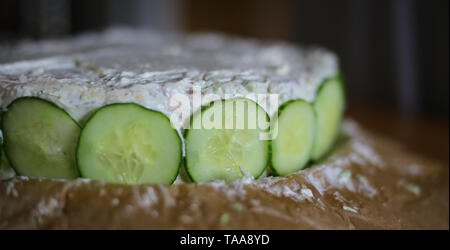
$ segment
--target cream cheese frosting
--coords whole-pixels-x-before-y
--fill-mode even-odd
[[[278,104],[293,99],[301,98],[310,102],[314,100],[317,89],[324,80],[337,74],[339,69],[339,63],[335,54],[322,48],[301,48],[279,42],[263,42],[255,40],[231,37],[218,34],[186,34],[124,29],[112,29],[99,34],[85,34],[72,39],[37,42],[23,42],[11,47],[0,46],[0,51],[8,49],[9,53],[0,53],[0,102],[3,112],[15,98],[26,96],[34,96],[49,100],[63,108],[76,120],[81,123],[96,109],[107,104],[121,102],[135,102],[148,108],[162,112],[169,116],[176,110],[189,108],[190,114],[200,106],[186,107],[177,102],[177,95],[192,97],[194,87],[201,87],[201,95],[214,94],[218,96],[209,99],[205,98],[202,104],[228,96],[255,94],[278,94]],[[173,125],[179,129],[183,123]]]

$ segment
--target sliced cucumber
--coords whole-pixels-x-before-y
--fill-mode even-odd
[[[127,184],[150,183],[170,184],[176,179],[182,158],[182,142],[175,129],[173,129],[169,120],[165,115],[159,112],[147,109],[134,103],[123,103],[121,104],[113,104],[105,106],[96,111],[87,121],[81,133],[76,154],[78,167],[81,176],[93,179]]]
[[[0,180],[3,180],[11,178],[15,176],[15,172],[14,171],[11,167],[6,157],[4,150],[1,150],[0,154],[3,156],[1,156],[0,167]]]
[[[0,169],[2,168],[3,164],[2,165],[3,161],[3,135],[2,130],[0,130]],[[0,114],[0,125],[1,123],[1,118],[2,114]]]
[[[3,163],[4,152],[3,147],[3,141],[4,141],[3,137],[3,133],[1,128],[3,113],[0,109],[0,170],[2,169]]]
[[[319,90],[314,104],[314,108],[316,113],[316,136],[313,148],[312,159],[316,161],[323,157],[326,153],[327,154],[335,142],[339,134],[345,105],[345,95],[342,78],[339,74],[339,76],[328,79],[324,82]]]
[[[3,134],[1,129],[0,132],[0,180],[3,180],[11,178],[15,176],[15,172],[14,171],[11,167],[7,159],[4,151],[3,142]],[[4,113],[0,112],[0,125],[1,127],[2,115]]]
[[[278,126],[278,135],[272,142],[271,170],[276,174],[283,176],[299,170],[303,169],[310,160],[315,136],[315,113],[312,105],[302,100],[294,100],[285,103],[278,108],[278,118],[274,118],[275,126]]]
[[[54,104],[45,100],[33,97],[23,97],[15,100],[8,106],[7,111],[3,114],[2,125],[4,136],[5,148],[5,152],[10,163],[16,172],[20,175],[39,177],[60,178],[72,179],[78,177],[75,161],[75,149],[80,130],[78,124],[65,111]]]
[[[269,131],[261,127],[257,121],[262,121],[269,124],[269,118],[266,112],[257,104],[250,100],[241,98],[216,101],[196,112],[191,117],[190,124],[190,128],[185,131],[185,143],[186,149],[185,166],[188,174],[193,182],[206,182],[216,180],[221,180],[232,181],[243,176],[245,173],[249,173],[256,178],[260,176],[264,171],[268,164],[269,158],[269,141],[260,139],[260,134]],[[222,126],[211,128],[205,128],[204,122],[211,118],[212,114],[219,114],[216,122]],[[204,125],[200,128],[195,128],[195,121],[201,121]]]

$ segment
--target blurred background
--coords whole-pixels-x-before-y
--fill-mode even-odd
[[[100,30],[117,25],[181,31],[215,31],[249,37],[274,40],[283,40],[299,44],[315,44],[331,49],[340,56],[343,71],[347,79],[347,89],[350,100],[348,114],[370,128],[401,141],[413,150],[448,163],[449,139],[449,0],[443,0],[249,0],[60,0],[0,0],[0,41],[13,43],[18,39],[41,39],[67,36],[87,31]]]

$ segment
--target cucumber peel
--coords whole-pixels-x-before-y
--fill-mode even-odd
[[[271,171],[277,175],[284,176],[291,173],[305,168],[311,157],[315,135],[315,128],[316,124],[313,106],[309,103],[303,100],[292,100],[281,105],[278,110],[278,117],[272,120],[278,128],[278,134],[276,138],[272,140]]]
[[[336,141],[339,134],[345,108],[345,95],[343,77],[339,74],[338,76],[326,79],[319,89],[314,104],[314,108],[316,115],[316,134],[312,154],[312,160],[317,161],[324,157],[329,152]]]
[[[36,97],[22,97],[13,101],[8,107],[2,118],[2,125],[4,140],[4,146],[5,152],[10,163],[14,170],[20,175],[39,177],[73,179],[79,176],[76,168],[75,159],[75,150],[80,128],[67,112],[50,102]]]

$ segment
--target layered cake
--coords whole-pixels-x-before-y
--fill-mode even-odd
[[[1,123],[3,142],[0,194],[0,228],[61,228],[234,229],[263,228],[286,229],[330,228],[351,229],[374,228],[448,228],[448,168],[411,156],[394,143],[366,132],[351,121],[342,122],[345,105],[344,83],[336,55],[325,49],[314,47],[297,47],[289,44],[231,37],[217,34],[181,34],[122,29],[115,29],[96,34],[87,34],[69,39],[19,43],[0,47],[0,103],[3,115]]]

